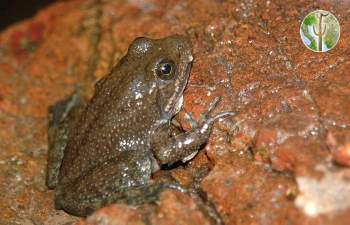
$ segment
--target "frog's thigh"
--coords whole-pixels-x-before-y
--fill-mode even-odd
[[[142,188],[147,186],[151,175],[151,161],[146,157],[142,157],[128,154],[126,151],[124,154],[117,158],[112,159],[99,165],[83,176],[79,178],[73,183],[66,185],[58,186],[55,202],[57,208],[61,208],[72,214],[80,216],[84,216],[101,207],[108,203],[117,202],[128,202],[133,200],[127,198],[139,197],[134,195],[139,195],[131,191],[136,188],[142,189]],[[141,189],[138,193],[142,193]]]
[[[69,131],[74,124],[78,120],[80,113],[84,107],[85,103],[81,99],[78,93],[73,94],[73,95],[49,108],[49,121],[48,138],[49,142],[48,151],[48,160],[46,181],[48,188],[54,188],[57,184],[59,170],[62,162],[65,147],[68,139]]]

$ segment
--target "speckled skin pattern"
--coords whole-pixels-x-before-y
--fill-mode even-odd
[[[90,101],[85,104],[78,101],[76,96],[65,102],[64,112],[58,124],[49,129],[49,151],[47,177],[47,185],[51,188],[56,188],[55,202],[56,208],[61,209],[78,216],[84,216],[108,203],[115,202],[123,202],[134,204],[155,200],[153,195],[165,188],[178,186],[165,181],[151,181],[151,173],[158,170],[162,164],[171,164],[178,161],[186,161],[191,159],[208,139],[213,121],[228,114],[223,113],[214,117],[205,116],[203,120],[196,124],[192,131],[172,133],[170,120],[181,110],[184,89],[187,82],[192,61],[191,44],[189,40],[182,36],[176,35],[161,39],[137,38],[130,46],[128,52],[107,76],[103,77],[96,85],[94,95]]]

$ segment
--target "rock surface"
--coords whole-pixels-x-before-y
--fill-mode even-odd
[[[44,183],[47,151],[47,107],[73,92],[78,86],[83,87],[87,96],[91,95],[94,82],[105,74],[125,53],[130,42],[137,36],[162,37],[177,33],[188,35],[192,39],[195,59],[188,86],[185,92],[184,110],[197,118],[215,96],[222,96],[223,100],[218,111],[226,110],[235,111],[237,116],[217,123],[208,145],[187,165],[175,169],[171,172],[182,184],[187,185],[197,179],[204,194],[226,224],[294,224],[321,225],[332,224],[347,225],[350,220],[350,206],[345,202],[350,194],[349,164],[350,120],[350,24],[349,1],[250,1],[213,1],[205,0],[191,1],[133,0],[127,1],[71,0],[56,3],[44,9],[33,18],[12,26],[0,34],[0,127],[0,224],[129,224],[209,224],[213,221],[190,196],[173,191],[166,191],[162,193],[158,204],[135,208],[124,205],[111,205],[99,210],[84,221],[53,208],[53,191],[47,189]],[[299,36],[299,27],[305,15],[316,9],[330,10],[338,19],[341,26],[341,37],[336,47],[327,53],[320,54],[309,51],[303,45]],[[183,111],[179,117],[186,128]]]

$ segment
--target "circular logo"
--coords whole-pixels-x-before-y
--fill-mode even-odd
[[[339,39],[340,35],[340,26],[338,21],[335,16],[331,13],[327,11],[323,10],[317,10],[308,14],[304,19],[301,25],[300,29],[300,33],[302,41],[307,48],[313,51],[318,52],[326,52],[333,48],[337,43]]]

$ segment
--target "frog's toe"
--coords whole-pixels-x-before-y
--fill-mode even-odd
[[[159,183],[156,188],[157,189],[156,191],[157,195],[162,192],[168,189],[170,189],[178,191],[185,194],[189,193],[189,190],[184,187],[176,181],[172,181],[174,182],[167,182]]]
[[[185,116],[184,118],[190,125],[192,129],[199,127],[199,124],[203,124],[207,122],[212,120],[210,116],[210,115],[217,106],[220,101],[221,101],[221,97],[216,97],[210,104],[206,112],[201,115],[201,118],[199,122],[196,122],[189,113],[185,112]],[[215,118],[218,116],[220,118],[224,116],[225,115],[219,115],[215,116]],[[216,119],[213,118],[215,122]]]
[[[185,114],[184,119],[185,119],[188,124],[189,122],[190,127],[193,129],[194,129],[199,126],[198,125],[198,124],[192,117],[189,113],[185,112]]]
[[[208,124],[211,124],[217,120],[227,117],[232,116],[236,115],[235,114],[234,112],[222,112],[214,116],[209,118],[207,121]]]
[[[232,112],[222,112],[218,114],[207,119],[208,120],[202,121],[202,122],[199,130],[201,134],[209,135],[210,132],[212,128],[214,122],[219,119],[226,117],[236,115]]]
[[[202,113],[202,121],[208,120],[210,115],[217,106],[220,101],[221,101],[221,97],[216,97],[210,104],[207,110],[203,115]]]
[[[220,101],[221,101],[221,97],[216,97],[210,104],[207,111],[204,113],[203,113],[199,122],[196,122],[191,116],[191,115],[186,112],[185,113],[185,119],[190,125],[192,129],[197,129],[195,128],[203,127],[200,129],[203,129],[207,127],[209,128],[215,121],[226,117],[233,116],[236,114],[233,112],[222,112],[217,114],[213,116],[210,115],[217,106]]]
[[[183,187],[178,183],[171,183],[167,184],[164,184],[164,188],[167,188],[176,190],[182,193],[189,193],[189,190]]]
[[[217,106],[221,100],[221,97],[216,97],[210,104],[207,111],[203,114],[201,119],[200,124],[206,124],[210,125],[217,120],[222,118],[235,115],[235,113],[233,112],[222,112],[217,114],[213,116],[210,116],[210,115],[214,110]]]

